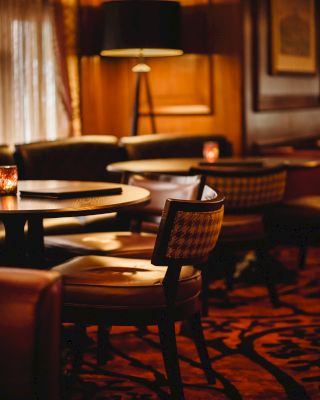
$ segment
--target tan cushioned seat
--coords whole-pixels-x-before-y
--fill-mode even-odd
[[[144,307],[148,304],[152,304],[156,307],[165,307],[165,301],[162,280],[166,271],[166,267],[153,266],[151,262],[138,259],[130,259],[110,257],[94,256],[87,256],[83,257],[77,257],[52,269],[61,273],[64,279],[64,304],[88,305],[108,307],[112,309],[117,308],[121,308]],[[184,266],[181,272],[179,282],[179,287],[177,297],[177,303],[182,303],[187,300],[198,295],[201,289],[201,273],[190,266]]]
[[[43,220],[44,230],[45,235],[50,235],[69,234],[92,231],[99,230],[112,230],[116,225],[116,219],[117,213],[108,213],[110,214],[93,215],[74,217],[52,218],[46,218]]]
[[[320,196],[301,196],[285,202],[282,206],[289,212],[294,214],[298,213],[306,217],[316,218],[318,214],[320,218]]]
[[[55,247],[71,253],[79,255],[90,254],[103,255],[107,254],[113,256],[150,259],[153,251],[156,235],[147,233],[117,232],[95,232],[95,233],[51,236],[44,239],[47,247]]]

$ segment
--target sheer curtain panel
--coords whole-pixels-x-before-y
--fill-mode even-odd
[[[71,130],[70,120],[66,104],[63,100],[64,86],[61,78],[62,73],[57,54],[57,43],[55,31],[55,22],[53,8],[47,0],[0,0],[0,143],[14,144],[39,140],[53,139],[68,136]]]

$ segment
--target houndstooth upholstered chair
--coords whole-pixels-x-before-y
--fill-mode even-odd
[[[240,166],[235,167],[203,166],[192,168],[192,172],[205,176],[205,184],[225,195],[225,215],[219,241],[213,255],[221,257],[226,280],[227,288],[232,289],[236,263],[236,254],[243,251],[254,250],[257,258],[257,265],[261,271],[273,306],[279,306],[279,300],[272,269],[272,264],[269,255],[269,242],[264,222],[266,214],[271,215],[272,207],[282,201],[284,194],[286,182],[286,172],[283,166],[269,166],[254,167]],[[205,311],[208,295],[208,286],[210,271],[210,262],[203,272],[203,292]]]
[[[172,399],[184,399],[175,338],[175,321],[188,320],[193,335],[201,363],[209,383],[213,383],[215,379],[209,360],[201,326],[200,309],[201,274],[196,267],[206,261],[218,238],[223,218],[223,196],[217,195],[213,201],[195,201],[167,200],[161,220],[151,260],[121,258],[98,256],[87,256],[77,257],[53,269],[64,277],[64,289],[63,320],[67,322],[100,325],[158,325],[162,352]]]
[[[190,200],[198,199],[201,180],[199,176],[168,175],[162,174],[149,174],[147,175],[135,174],[129,177],[128,184],[145,188],[149,190],[151,194],[151,199],[150,203],[142,207],[137,207],[132,211],[122,215],[122,219],[131,220],[131,229],[127,231],[93,232],[47,236],[45,239],[46,248],[57,254],[61,253],[70,256],[94,254],[97,255],[106,255],[133,258],[141,258],[150,259],[153,251],[156,235],[164,205],[167,198]]]

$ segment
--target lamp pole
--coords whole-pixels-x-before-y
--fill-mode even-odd
[[[140,57],[139,63],[132,68],[132,71],[136,73],[135,93],[134,97],[134,101],[132,122],[131,135],[135,137],[138,133],[138,125],[140,113],[140,97],[142,81],[143,79],[145,84],[147,102],[148,106],[148,114],[150,117],[152,133],[156,133],[157,132],[153,105],[153,101],[149,81],[148,74],[151,69],[144,61],[143,57]]]

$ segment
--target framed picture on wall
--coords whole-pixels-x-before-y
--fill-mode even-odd
[[[294,74],[315,74],[317,70],[316,32],[315,17],[315,0],[270,0],[271,44],[271,74],[281,74],[285,73]]]

